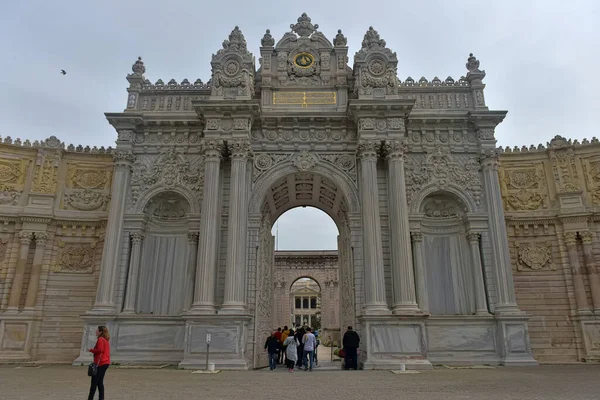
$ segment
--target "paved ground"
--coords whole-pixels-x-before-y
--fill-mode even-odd
[[[600,365],[574,365],[568,366],[544,366],[528,368],[454,369],[438,369],[417,374],[399,375],[383,371],[348,371],[316,370],[311,373],[300,371],[290,374],[283,369],[275,371],[222,372],[214,375],[197,374],[175,369],[120,369],[113,366],[108,370],[105,383],[107,390],[106,400],[203,399],[272,399],[307,398],[312,400],[327,399],[372,399],[376,400],[399,399],[441,399],[445,400],[462,399],[486,400],[505,399],[549,400],[560,399],[600,399]],[[84,367],[48,366],[40,368],[5,366],[0,366],[0,400],[25,400],[86,399],[89,381]]]

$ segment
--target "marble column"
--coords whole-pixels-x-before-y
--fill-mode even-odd
[[[487,305],[484,280],[482,266],[480,250],[480,234],[471,232],[466,235],[470,246],[473,271],[473,278],[474,286],[473,288],[475,296],[476,314],[479,315],[488,315],[489,313]]]
[[[385,149],[388,167],[388,195],[390,238],[391,268],[393,283],[393,306],[392,310],[394,314],[416,313],[420,311],[416,303],[415,282],[413,270],[409,221],[408,217],[409,213],[407,200],[404,167],[404,159],[407,147],[403,141],[397,140],[393,141],[386,141]]]
[[[39,286],[45,248],[48,237],[47,233],[43,232],[35,232],[35,242],[36,244],[31,272],[28,287],[25,304],[25,311],[33,311],[35,307],[36,303]]]
[[[220,166],[223,145],[221,140],[205,140],[203,146],[205,167],[204,168],[204,183],[199,236],[198,253],[197,257],[194,302],[189,312],[196,314],[212,314],[216,313],[215,297],[217,272],[219,223],[220,215]]]
[[[91,312],[96,313],[116,313],[115,295],[116,287],[116,279],[118,275],[117,269],[119,261],[119,256],[121,252],[121,240],[123,233],[123,218],[125,210],[126,201],[131,174],[131,166],[134,160],[134,157],[131,152],[123,151],[117,151],[113,155],[115,165],[111,190],[111,204],[110,204],[100,271],[100,275],[97,290],[96,300]]]
[[[590,231],[585,231],[580,233],[582,240],[584,254],[584,258],[587,270],[594,310],[595,314],[600,314],[600,278],[597,270],[593,252],[593,233]]]
[[[125,301],[123,313],[135,313],[136,304],[139,281],[139,273],[141,265],[142,246],[145,236],[143,232],[133,232],[130,234],[131,242],[131,252],[128,275]]]
[[[379,196],[377,180],[377,163],[380,141],[374,140],[361,140],[358,146],[358,155],[360,159],[360,187],[362,206],[363,230],[363,256],[365,303],[364,314],[389,314],[390,312],[386,301],[381,228],[379,205]]]
[[[494,149],[483,154],[481,159],[483,179],[489,222],[489,228],[490,242],[492,245],[492,258],[494,274],[497,292],[497,302],[495,309],[495,314],[520,312],[517,305],[509,251],[508,239],[506,227],[498,173],[498,156]]]
[[[247,165],[251,152],[250,141],[241,139],[228,141],[228,147],[231,158],[231,171],[229,201],[229,211],[227,243],[227,253],[225,277],[224,302],[219,313],[238,314],[244,313],[246,308],[245,284],[246,280],[246,256],[247,234],[248,202]]]
[[[19,234],[21,245],[14,276],[13,277],[7,310],[15,312],[19,310],[20,301],[22,293],[26,267],[30,246],[33,236],[32,232],[22,231]]]
[[[429,312],[427,287],[426,289],[425,273],[423,255],[423,235],[419,232],[412,232],[411,236],[413,247],[413,257],[416,288],[416,293],[418,306],[422,312],[427,313]]]
[[[197,257],[198,247],[198,240],[199,236],[198,232],[189,232],[187,236],[188,238],[188,268],[186,278],[186,286],[185,290],[186,296],[186,301],[185,305],[184,310],[189,310],[193,303],[194,289],[195,284],[196,268]]]
[[[577,311],[579,313],[587,314],[591,313],[589,306],[579,259],[577,248],[577,232],[566,232],[564,235],[564,239],[568,254],[569,262],[572,269],[572,275]]]

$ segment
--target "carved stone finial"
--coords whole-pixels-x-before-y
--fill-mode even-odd
[[[466,64],[466,67],[469,72],[483,72],[479,69],[480,63],[478,59],[472,54],[474,53],[470,53],[469,57]]]
[[[365,34],[362,43],[362,48],[366,49],[379,48],[385,48],[386,44],[385,40],[381,39],[379,34],[371,25],[368,30]]]
[[[134,74],[134,75],[138,75],[140,76],[144,74],[146,70],[143,62],[141,57],[138,57],[138,58],[134,64],[133,63],[132,70]]]
[[[309,18],[305,12],[297,20],[297,24],[290,24],[291,31],[297,34],[301,37],[308,37],[314,33],[319,28],[318,24],[312,24],[310,17]]]
[[[275,42],[274,38],[273,37],[270,32],[270,29],[267,29],[262,39],[261,40],[261,45],[264,47],[270,47],[274,46]]]
[[[333,43],[335,47],[343,47],[347,45],[347,39],[343,34],[341,29],[339,29],[336,36],[333,41]]]
[[[228,40],[225,40],[222,44],[222,49],[218,51],[218,55],[226,51],[238,53],[244,55],[248,54],[247,43],[243,34],[237,25],[235,26],[228,38]]]

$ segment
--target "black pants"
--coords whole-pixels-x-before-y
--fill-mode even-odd
[[[345,369],[352,369],[356,370],[357,368],[357,348],[353,347],[344,347],[345,355]]]
[[[286,364],[287,368],[292,369],[294,369],[295,362],[291,360],[287,359],[286,360]]]
[[[279,356],[279,363],[283,363],[284,359],[284,356],[286,352],[287,346],[282,346]]]
[[[88,400],[93,400],[97,387],[99,394],[99,399],[104,400],[104,377],[106,372],[110,365],[103,365],[98,367],[97,375],[91,377],[91,385]]]
[[[298,360],[296,364],[298,367],[302,367],[303,365],[303,354],[304,346],[305,345],[301,344],[297,347],[298,351]]]

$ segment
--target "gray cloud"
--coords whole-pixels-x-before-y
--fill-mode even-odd
[[[465,64],[469,51],[477,56],[486,72],[486,100],[491,109],[509,110],[508,118],[497,130],[499,145],[519,145],[546,142],[556,134],[579,139],[596,135],[595,114],[600,107],[600,81],[594,75],[600,68],[597,43],[600,38],[600,3],[593,0],[568,2],[552,0],[487,2],[478,0],[446,1],[402,1],[314,3],[270,1],[252,2],[233,0],[227,2],[134,0],[123,1],[107,0],[101,2],[28,0],[3,4],[0,20],[0,46],[4,54],[0,76],[0,135],[35,140],[55,135],[67,143],[114,146],[115,133],[105,120],[103,113],[123,110],[126,102],[126,76],[137,56],[143,56],[147,69],[146,76],[154,82],[160,77],[163,81],[202,78],[205,82],[210,76],[210,58],[235,25],[241,26],[253,54],[258,54],[261,36],[268,27],[278,40],[302,12],[307,12],[323,33],[331,39],[340,28],[347,37],[351,55],[358,50],[365,32],[371,24],[398,54],[400,78],[459,77],[466,73]],[[68,71],[66,77],[59,74],[60,68]]]

